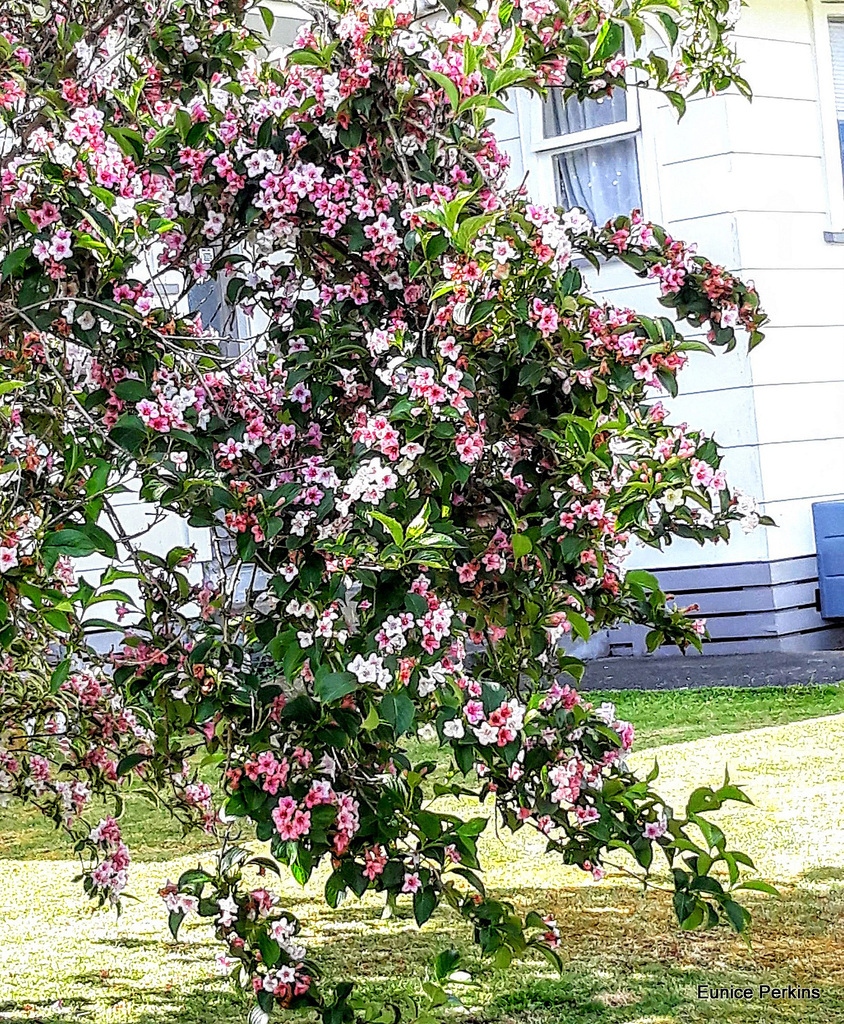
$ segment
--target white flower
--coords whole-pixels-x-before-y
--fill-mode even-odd
[[[58,164],[66,166],[70,166],[74,161],[76,157],[76,152],[70,144],[64,142],[55,146],[52,152],[52,159]]]
[[[474,730],[476,736],[481,745],[491,745],[497,743],[498,737],[498,730],[488,722],[483,722],[480,727]]]
[[[685,496],[683,490],[679,488],[668,488],[660,498],[660,502],[668,513],[685,504]]]
[[[119,222],[123,223],[134,218],[136,213],[134,201],[128,198],[122,196],[118,196],[112,208],[112,212],[114,216]]]
[[[443,734],[447,737],[454,739],[460,739],[464,737],[465,733],[465,729],[460,719],[454,718],[444,723],[443,728]]]
[[[182,47],[184,52],[188,54],[195,52],[199,46],[198,40],[192,35],[189,34],[182,37]]]
[[[357,677],[361,684],[375,683],[381,690],[385,689],[391,678],[391,673],[384,665],[383,659],[378,655],[372,652],[366,660],[359,654],[349,663],[348,670]]]
[[[259,596],[255,601],[253,606],[255,610],[261,614],[267,615],[273,612],[280,601],[276,596],[267,591]]]
[[[604,702],[593,712],[596,718],[608,725],[612,725],[616,718],[616,709],[614,704],[610,702]]]
[[[87,310],[75,319],[76,324],[84,331],[89,331],[96,325],[96,319],[92,313],[88,310]]]
[[[285,916],[270,924],[270,933],[273,939],[280,942],[291,938],[295,932],[295,925],[290,922]]]
[[[218,923],[225,927],[230,927],[238,914],[238,905],[233,896],[229,895],[223,899],[217,901],[219,912],[217,919]]]
[[[339,75],[335,74],[324,75],[322,82],[325,103],[326,107],[333,108],[337,108],[341,102],[340,89],[340,82]]]
[[[220,973],[225,975],[229,973],[233,967],[240,962],[236,959],[228,956],[222,952],[217,952],[215,959],[215,966]]]
[[[407,56],[412,56],[419,53],[425,48],[425,44],[420,33],[405,31],[399,34],[396,39],[396,44]]]

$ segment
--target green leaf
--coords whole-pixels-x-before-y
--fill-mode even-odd
[[[256,145],[260,148],[267,148],[271,140],[274,125],[272,117],[268,117],[262,124],[257,134]]]
[[[529,537],[523,534],[514,534],[511,541],[514,558],[518,559],[530,553],[533,545]]]
[[[313,870],[313,861],[311,851],[305,846],[299,845],[296,858],[290,865],[290,869],[293,876],[299,884],[304,886],[308,881]]]
[[[736,932],[741,933],[745,930],[750,921],[750,915],[741,905],[732,900],[728,900],[723,903],[723,908],[732,926]]]
[[[247,866],[253,866],[265,869],[271,871],[280,877],[281,873],[278,865],[272,858],[259,856],[252,858],[246,862]]]
[[[457,87],[454,82],[445,75],[439,72],[425,69],[424,74],[442,88],[445,92],[454,111],[456,111],[459,105],[459,93]]]
[[[501,945],[495,952],[493,959],[494,966],[500,970],[506,970],[511,966],[513,955],[512,951],[509,947]]]
[[[433,888],[427,886],[414,893],[413,904],[414,916],[419,927],[426,922],[431,916],[437,905],[437,898]]]
[[[664,12],[657,12],[657,16],[665,29],[672,47],[675,45],[679,36],[679,26],[671,14]]]
[[[178,889],[184,891],[190,891],[193,895],[198,895],[205,883],[211,881],[213,876],[200,867],[188,869],[181,874],[178,880]]]
[[[686,108],[686,101],[682,94],[677,92],[669,91],[663,93],[681,117],[685,114]]]
[[[175,941],[178,937],[178,930],[185,916],[185,912],[179,911],[177,912],[170,912],[168,919],[168,927]]]
[[[117,777],[121,777],[127,774],[136,766],[149,759],[151,755],[140,753],[133,753],[121,759],[118,763],[116,770]]]
[[[494,220],[493,216],[489,214],[483,214],[468,217],[460,223],[455,236],[455,240],[458,246],[462,250],[466,251],[480,231]]]
[[[460,962],[461,956],[457,950],[453,949],[448,949],[438,954],[434,962],[434,972],[435,976],[438,981],[446,981],[456,969]]]
[[[342,902],[345,897],[347,890],[346,884],[342,876],[338,871],[334,871],[327,880],[325,886],[325,900],[332,909],[336,909]]]
[[[314,685],[315,694],[326,704],[338,700],[357,689],[358,681],[354,675],[348,672],[341,673],[328,673],[318,676]]]
[[[25,246],[11,251],[5,258],[0,266],[0,274],[3,279],[14,276],[17,271],[21,270],[31,254],[31,246]]]
[[[778,898],[782,898],[782,894],[772,885],[760,879],[750,879],[735,887],[738,889],[749,890],[762,892]]]
[[[62,685],[69,677],[71,664],[69,658],[62,661],[54,670],[51,675],[50,692],[55,694],[59,691]]]
[[[659,581],[655,575],[645,570],[631,570],[625,574],[625,581],[628,583],[638,585],[649,590],[654,591],[660,590]]]
[[[397,737],[402,735],[409,731],[415,717],[415,705],[405,692],[401,691],[397,694],[386,694],[381,703],[381,711],[384,718],[393,728]]]
[[[369,731],[375,730],[380,722],[380,718],[378,710],[373,704],[362,723],[362,729]]]
[[[594,61],[604,61],[618,53],[623,49],[624,39],[624,34],[622,26],[612,20],[606,20],[597,36],[593,56]]]
[[[136,402],[148,397],[150,393],[149,386],[143,381],[131,379],[127,379],[119,382],[114,389],[116,396],[121,399]]]
[[[264,7],[260,7],[259,12],[263,21],[267,34],[270,35],[272,31],[275,20],[275,16],[271,9]]]
[[[19,207],[15,212],[15,214],[18,220],[31,234],[38,234],[38,229],[28,213]]]
[[[49,548],[61,554],[82,557],[92,554],[97,550],[97,546],[87,534],[76,528],[65,528],[48,536],[44,543],[44,548]]]
[[[391,517],[378,511],[372,511],[368,514],[387,528],[397,546],[401,547],[404,539],[404,534],[400,523]]]
[[[477,873],[465,867],[454,868],[454,872],[467,880],[473,888],[477,890],[482,896],[487,895],[483,881]]]

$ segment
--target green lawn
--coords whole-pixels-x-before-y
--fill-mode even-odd
[[[844,712],[844,684],[787,688],[770,687],[754,689],[722,688],[703,691],[681,690],[662,692],[624,691],[590,692],[587,697],[596,704],[609,699],[616,704],[620,717],[631,720],[636,728],[635,750],[643,750],[658,746]],[[150,806],[148,802],[129,797],[125,813],[124,832],[136,859],[162,861],[184,853],[209,849],[208,840],[202,833],[184,836],[165,812]],[[0,810],[0,858],[62,858],[68,855],[60,834],[35,811],[18,806]],[[436,757],[435,744],[420,744],[423,756]]]
[[[500,972],[479,959],[460,920],[443,910],[419,930],[405,907],[394,920],[381,921],[378,900],[352,901],[333,912],[320,900],[321,874],[303,890],[290,880],[281,886],[288,906],[303,919],[304,939],[331,977],[350,975],[372,993],[395,993],[419,986],[435,953],[451,945],[463,951],[474,983],[453,989],[467,1007],[453,1019],[473,1024],[844,1024],[844,715],[838,686],[791,690],[612,694],[621,714],[633,720],[639,732],[636,765],[646,768],[656,755],[662,768],[657,787],[676,803],[697,785],[720,781],[727,762],[733,779],[749,791],[757,806],[725,809],[718,819],[736,845],[755,856],[762,876],[780,885],[784,899],[755,898],[751,949],[725,931],[685,935],[673,923],[669,898],[661,892],[644,893],[618,873],[595,885],[542,853],[541,844],[525,833],[483,839],[488,886],[521,906],[551,910],[562,926],[565,973],[558,978],[544,960],[528,959]],[[244,1004],[214,976],[215,943],[204,927],[187,922],[177,943],[170,942],[157,889],[203,854],[170,831],[166,817],[130,801],[126,826],[137,852],[131,888],[140,899],[128,903],[123,917],[91,913],[72,879],[75,869],[50,833],[19,812],[4,811],[0,820],[3,866],[0,876],[0,1022],[120,1024],[234,1024],[245,1020]],[[756,985],[819,987],[820,1000],[703,1001],[696,988]]]
[[[712,736],[789,723],[806,719],[844,712],[844,684],[818,686],[741,688],[714,688],[702,690],[642,691],[590,691],[585,694],[595,704],[605,701],[615,702],[620,717],[632,721],[636,729],[635,749],[642,749]]]

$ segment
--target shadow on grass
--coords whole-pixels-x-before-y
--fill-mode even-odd
[[[844,890],[836,886],[821,893],[790,886],[781,901],[755,897],[753,949],[749,949],[726,931],[686,934],[671,921],[670,900],[618,884],[552,889],[511,889],[499,893],[520,907],[546,907],[554,912],[562,929],[564,972],[558,977],[539,956],[515,962],[507,971],[495,970],[477,955],[468,926],[452,911],[439,912],[432,923],[419,931],[405,907],[389,921],[382,920],[380,906],[348,902],[335,912],[303,897],[287,900],[291,910],[300,909],[306,946],[325,971],[326,983],[351,975],[366,994],[385,1000],[420,984],[435,954],[451,946],[460,950],[475,983],[452,988],[466,1008],[451,1019],[464,1024],[675,1024],[844,1024]],[[0,1005],[0,1024],[59,1024],[110,1021],[132,1024],[244,1024],[248,1003],[213,976],[213,942],[197,928],[197,942],[172,943],[166,939],[126,938],[113,944],[127,950],[126,969],[104,975],[95,971],[67,975],[62,987],[68,994],[61,1006],[34,998]],[[205,978],[147,986],[131,963],[131,950],[175,962],[177,979],[180,965],[208,964]],[[820,988],[818,1000],[759,998],[761,983],[783,988],[789,984]],[[753,988],[750,1000],[700,998],[698,988]],[[835,868],[818,868],[814,873],[819,879],[838,878]]]
[[[70,1024],[108,1019],[127,1020],[135,1024],[231,1024],[244,1024],[250,1004],[233,992],[221,992],[205,985],[196,985],[179,992],[158,988],[144,989],[144,1004],[132,1007],[127,1014],[126,1001],[136,995],[138,989],[114,985],[105,1008],[102,999],[97,1003],[89,999],[73,998],[62,999],[61,1003],[41,1001],[21,1002],[13,1006],[0,1004],[0,1020],[7,1024]]]
[[[810,882],[825,882],[840,881],[844,882],[844,867],[840,866],[827,866],[813,869],[803,873],[800,879]]]

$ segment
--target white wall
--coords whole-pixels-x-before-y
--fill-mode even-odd
[[[844,193],[837,142],[830,128],[831,83],[825,73],[828,42],[815,20],[838,12],[844,18],[844,3],[797,0],[750,0],[737,25],[736,40],[754,96],[752,103],[735,94],[693,98],[681,121],[667,103],[648,96],[641,104],[643,151],[652,165],[645,168],[645,212],[679,238],[697,243],[699,251],[754,282],[771,317],[766,340],[750,357],[743,349],[713,359],[696,355],[680,378],[681,396],[671,404],[673,416],[710,431],[725,450],[725,463],[733,484],[755,495],[780,528],[735,535],[730,545],[700,547],[683,541],[655,559],[651,551],[633,554],[634,563],[660,567],[796,557],[814,552],[810,505],[814,499],[844,495],[844,246],[824,242],[824,230],[843,230]],[[654,287],[624,278],[619,267],[597,280],[596,287],[612,301],[646,311],[657,307]]]
[[[844,247],[824,241],[824,230],[844,228],[834,212],[844,198],[839,150],[824,134],[824,120],[833,104],[831,85],[823,74],[830,55],[822,21],[832,13],[844,14],[844,4],[808,4],[798,0],[752,0],[739,22],[740,51],[747,61],[747,76],[756,93],[750,118],[736,110],[730,119],[734,158],[742,199],[737,225],[743,274],[756,282],[773,322],[767,341],[752,354],[751,361],[765,508],[780,526],[769,532],[770,558],[789,557],[814,553],[811,500],[844,494]]]

